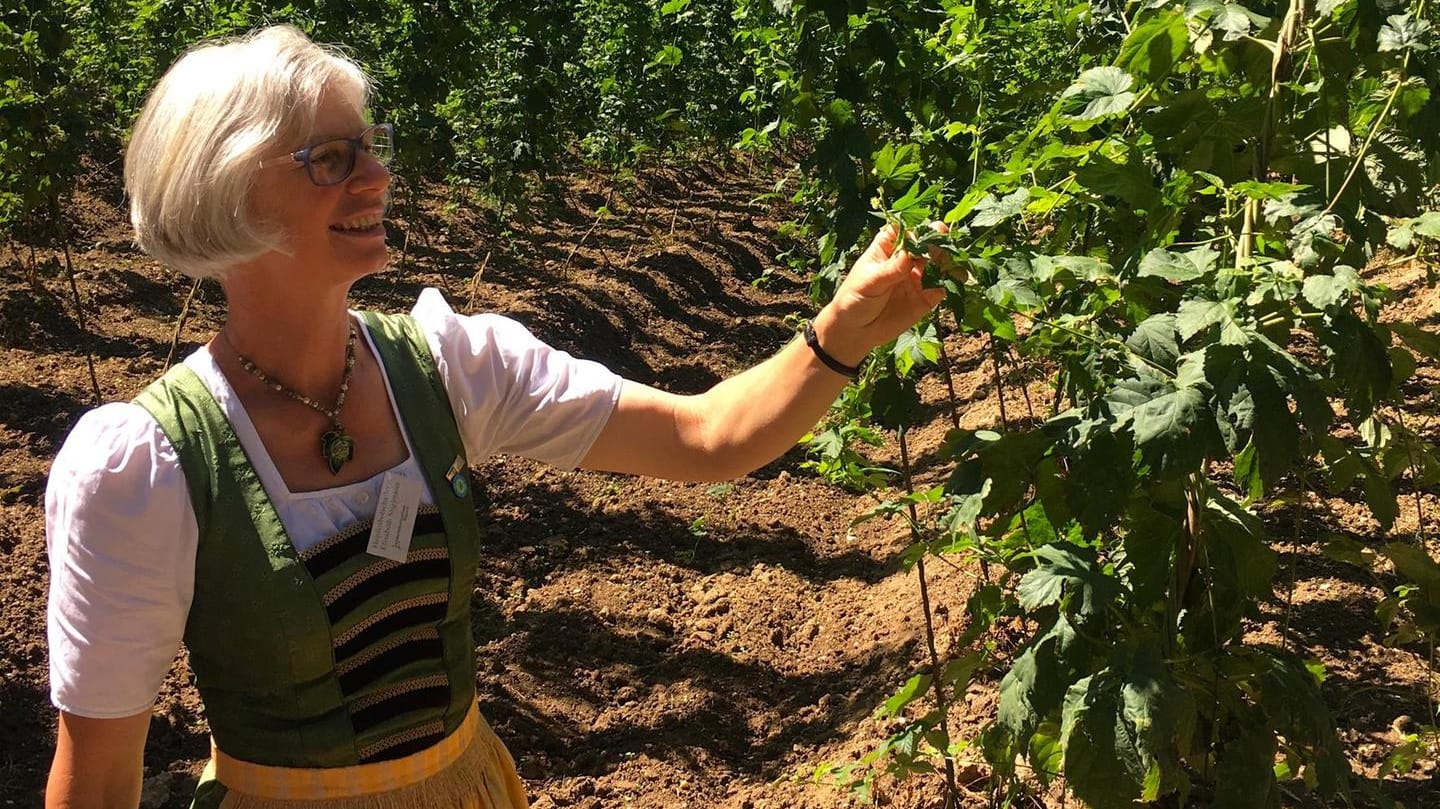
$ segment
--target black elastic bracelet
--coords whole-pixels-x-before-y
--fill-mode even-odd
[[[848,366],[842,363],[826,352],[820,345],[812,321],[806,321],[804,328],[805,341],[817,358],[828,368],[837,373],[852,379],[858,378],[861,370],[858,366]]]

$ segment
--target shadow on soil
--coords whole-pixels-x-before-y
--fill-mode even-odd
[[[499,520],[490,513],[489,503],[483,503],[479,513],[488,538],[502,550],[512,553],[521,546],[535,546],[558,534],[571,546],[587,548],[583,565],[594,568],[641,555],[704,574],[749,569],[756,564],[778,567],[815,584],[851,579],[873,584],[899,571],[899,556],[882,563],[864,553],[851,550],[838,555],[817,555],[801,533],[787,527],[766,528],[741,520],[734,531],[695,533],[692,524],[657,504],[647,503],[619,510],[603,509],[589,505],[590,496],[568,484],[552,484],[548,486],[530,485],[485,493],[485,498],[503,498],[506,507],[525,515],[523,520]],[[556,565],[548,564],[523,571],[532,586]]]
[[[674,756],[701,766],[696,757],[722,761],[731,770],[772,778],[780,775],[776,761],[797,742],[815,743],[874,707],[860,704],[805,710],[830,694],[879,694],[908,655],[901,649],[872,649],[862,659],[837,662],[835,670],[804,676],[787,675],[707,649],[675,648],[669,634],[650,625],[611,627],[587,611],[557,609],[523,614],[508,623],[500,621],[497,607],[483,604],[476,632],[481,645],[504,636],[512,637],[504,660],[492,662],[492,672],[515,666],[543,685],[544,699],[572,705],[561,716],[547,711],[526,695],[495,688],[482,689],[482,706],[493,723],[501,724],[526,776],[555,775],[606,774],[637,753],[664,760]],[[601,716],[590,728],[574,721],[576,703]],[[757,715],[768,716],[761,724],[754,721]]]
[[[33,434],[41,439],[41,445],[37,448],[49,456],[58,450],[63,439],[83,413],[93,405],[88,399],[83,400],[64,390],[48,387],[7,384],[0,384],[0,423],[10,429]]]
[[[0,678],[0,738],[8,741],[0,747],[0,806],[39,807],[49,763],[49,751],[53,749],[54,729],[52,722],[54,714],[45,688],[19,678]],[[35,747],[44,748],[44,755],[37,755]],[[9,740],[24,740],[24,744],[10,744]]]

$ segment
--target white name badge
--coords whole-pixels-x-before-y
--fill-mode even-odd
[[[384,478],[371,531],[367,553],[402,563],[406,560],[422,495],[422,484],[394,473],[387,473]]]

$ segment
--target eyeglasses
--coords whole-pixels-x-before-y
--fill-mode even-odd
[[[380,164],[389,166],[394,154],[394,124],[382,123],[369,127],[355,138],[338,138],[321,142],[288,154],[264,160],[259,164],[263,168],[284,164],[288,162],[303,164],[310,179],[316,186],[331,186],[345,181],[353,173],[357,160],[358,151],[363,150],[372,154]]]

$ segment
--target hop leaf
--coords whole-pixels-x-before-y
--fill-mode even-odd
[[[1161,313],[1150,317],[1138,325],[1126,341],[1126,345],[1133,351],[1148,360],[1168,368],[1174,368],[1180,355],[1179,343],[1176,327],[1176,315],[1169,313]]]
[[[1415,324],[1403,322],[1390,323],[1390,330],[1407,345],[1431,360],[1440,361],[1440,335],[1426,330]]]
[[[1407,251],[1412,249],[1417,234],[1432,239],[1440,239],[1440,211],[1427,211],[1416,217],[1395,220],[1387,236],[1387,243],[1398,250]]]
[[[1349,295],[1357,291],[1360,285],[1360,278],[1354,269],[1343,265],[1335,267],[1334,275],[1316,275],[1305,278],[1301,292],[1304,299],[1317,309],[1324,311],[1347,299]]]
[[[1035,639],[1015,661],[1000,683],[997,721],[1016,738],[1027,738],[1051,711],[1061,706],[1075,661],[1084,654],[1086,644],[1065,615],[1060,613],[1047,631]]]
[[[1120,67],[1104,66],[1085,70],[1075,82],[1062,93],[1061,104],[1065,119],[1073,121],[1090,122],[1125,114],[1136,99],[1136,94],[1130,90],[1134,85],[1134,78]]]
[[[990,193],[974,207],[975,215],[970,227],[980,228],[991,227],[999,224],[1021,213],[1029,199],[1029,188],[1021,188],[1002,198],[997,199]]]
[[[1183,340],[1188,340],[1195,335],[1215,325],[1221,325],[1221,342],[1228,345],[1239,345],[1247,342],[1247,338],[1242,326],[1236,318],[1233,303],[1224,301],[1209,301],[1196,299],[1182,303],[1177,313],[1176,327]]]
[[[1186,11],[1188,17],[1208,16],[1209,24],[1212,29],[1223,32],[1223,40],[1228,42],[1236,40],[1250,33],[1252,29],[1262,28],[1270,23],[1269,18],[1254,12],[1237,3],[1223,2],[1219,0],[1192,0],[1187,4]]]
[[[898,145],[888,141],[881,149],[872,156],[874,173],[877,180],[888,185],[902,187],[912,182],[921,171],[921,164],[918,145],[911,143]]]
[[[1195,723],[1194,700],[1183,690],[1165,668],[1156,645],[1140,647],[1128,665],[1106,669],[1073,683],[1065,695],[1060,736],[1068,784],[1087,804],[1098,808],[1131,807],[1135,798],[1152,802],[1173,789],[1180,775],[1172,751],[1175,739],[1188,733]]]
[[[1283,218],[1290,219],[1297,217],[1308,217],[1320,210],[1320,206],[1300,201],[1298,194],[1287,194],[1279,199],[1266,201],[1263,207],[1263,214],[1268,224],[1274,224]]]
[[[895,376],[886,376],[876,381],[873,391],[871,403],[875,422],[889,429],[897,429],[907,424],[914,423],[919,412],[921,402],[913,378]]]
[[[1033,554],[1039,565],[1024,575],[1016,589],[1017,599],[1023,608],[1030,611],[1058,604],[1067,598],[1075,613],[1082,618],[1091,618],[1113,599],[1118,591],[1118,583],[1097,565],[1095,551],[1067,543],[1038,547]]]
[[[1308,189],[1310,186],[1283,182],[1262,182],[1247,180],[1233,184],[1232,190],[1251,199],[1266,200],[1279,200]]]
[[[1183,54],[1188,43],[1188,38],[1184,15],[1177,11],[1170,11],[1153,16],[1134,28],[1121,46],[1116,65],[1134,74],[1146,77],[1152,83],[1161,81],[1169,74],[1175,63]]]
[[[683,55],[681,50],[676,46],[667,44],[662,47],[645,67],[647,71],[659,66],[674,67],[680,64]]]
[[[911,370],[918,364],[934,363],[938,361],[941,345],[934,324],[918,325],[907,330],[897,337],[893,352],[897,372],[903,376],[908,376]]]
[[[1431,27],[1429,21],[1414,18],[1410,13],[1396,15],[1391,15],[1378,34],[1378,50],[1382,52],[1407,50],[1421,53],[1429,49],[1428,35]]]
[[[1138,273],[1140,277],[1155,276],[1174,282],[1193,280],[1202,276],[1212,268],[1203,262],[1213,257],[1203,254],[1198,255],[1177,253],[1161,248],[1157,248],[1147,253],[1141,262]]]
[[[1157,467],[1169,470],[1184,469],[1198,464],[1205,454],[1207,432],[1213,425],[1204,393],[1196,388],[1185,388],[1158,397],[1131,410],[1130,419],[1136,445]]]

